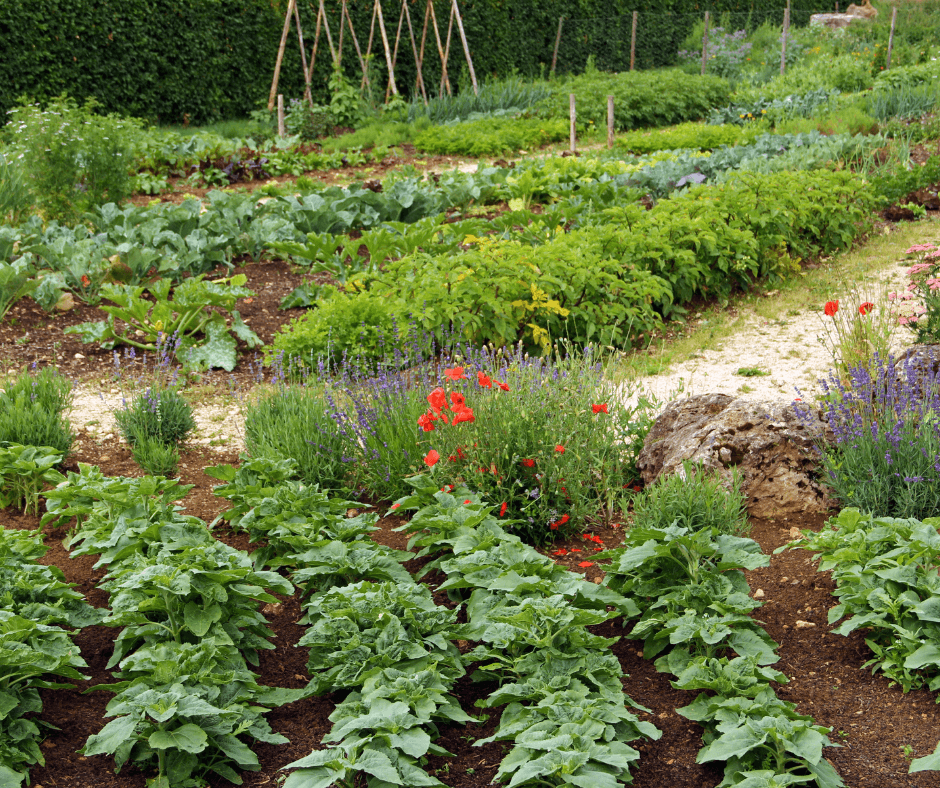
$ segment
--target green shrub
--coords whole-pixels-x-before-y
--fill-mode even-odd
[[[176,473],[179,461],[179,450],[176,443],[167,443],[157,438],[142,435],[132,446],[131,450],[134,461],[149,475],[169,477]]]
[[[607,108],[607,95],[614,95],[615,129],[620,130],[665,126],[702,119],[712,108],[728,101],[731,88],[726,80],[710,75],[703,76],[686,74],[678,70],[644,72],[638,71],[615,74],[591,73],[565,81],[557,87],[548,103],[550,117],[567,119],[569,115],[569,94],[574,93],[576,97],[578,123],[593,124],[597,129],[606,128]]]
[[[133,447],[139,442],[146,439],[168,445],[175,445],[185,440],[195,427],[191,405],[173,388],[153,387],[140,394],[123,410],[115,412],[115,418],[120,431],[127,442]]]
[[[530,544],[540,545],[584,532],[585,522],[614,519],[625,485],[635,481],[636,427],[652,404],[644,398],[635,406],[623,404],[633,394],[607,378],[598,347],[592,346],[569,353],[554,351],[546,358],[529,358],[519,349],[505,354],[469,351],[460,357],[460,365],[445,370],[443,384],[428,394],[418,445],[437,484],[466,485],[500,507],[497,515],[516,522],[506,527]]]
[[[417,149],[435,154],[476,156],[493,155],[525,149],[531,149],[568,138],[568,126],[564,121],[533,118],[508,118],[494,117],[485,119],[470,121],[448,126],[435,126],[414,135],[414,144]]]
[[[118,203],[130,195],[135,133],[139,126],[138,122],[113,115],[101,116],[94,113],[95,103],[91,100],[81,107],[68,98],[59,98],[42,108],[38,105],[21,106],[11,112],[11,118],[7,134],[12,134],[16,142],[14,149],[21,153],[23,170],[35,202],[48,219],[75,221],[89,208],[109,202]]]
[[[72,403],[72,382],[52,367],[46,367],[35,373],[25,372],[8,379],[0,396],[0,441],[38,447],[50,447],[65,456],[69,453],[74,437],[65,415]]]
[[[326,366],[334,365],[343,356],[355,357],[365,361],[374,361],[390,350],[397,336],[397,319],[402,311],[400,307],[372,293],[352,294],[328,287],[320,289],[320,296],[314,308],[280,328],[269,345],[264,348],[268,364],[277,362],[286,370],[316,369],[321,361]]]
[[[735,468],[731,471],[730,484],[725,483],[720,476],[707,470],[700,464],[685,462],[681,472],[663,477],[633,498],[634,523],[637,527],[662,529],[674,525],[694,531],[715,528],[720,532],[737,536],[745,536],[749,531],[745,499],[741,492],[741,477]]]
[[[381,275],[367,281],[374,296],[397,303],[400,310],[414,310],[414,319],[420,327],[441,340],[451,331],[461,332],[470,343],[505,345],[522,341],[531,349],[547,350],[555,338],[567,338],[579,344],[590,342],[620,346],[629,345],[631,335],[656,328],[659,319],[651,305],[668,298],[669,286],[665,280],[604,254],[601,240],[594,232],[573,231],[539,247],[486,237],[473,239],[473,246],[454,255],[413,254],[388,263]]]
[[[347,487],[347,464],[355,460],[350,446],[356,437],[343,423],[344,406],[336,402],[330,391],[311,379],[306,385],[280,385],[262,394],[248,404],[245,411],[245,445],[251,457],[275,460],[293,459],[297,462],[299,478],[308,483],[334,489]]]

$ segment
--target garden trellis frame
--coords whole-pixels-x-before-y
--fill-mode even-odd
[[[419,45],[415,32],[408,0],[402,0],[393,47],[390,43],[381,0],[373,0],[371,24],[365,52],[361,49],[348,7],[349,0],[342,0],[339,15],[338,38],[335,45],[324,0],[318,2],[315,32],[309,59],[304,41],[298,0],[289,0],[277,55],[268,103],[268,111],[274,109],[281,67],[292,24],[296,26],[304,78],[304,98],[309,105],[313,104],[311,86],[321,35],[325,35],[334,68],[341,65],[344,33],[348,27],[362,73],[361,89],[369,84],[368,64],[372,54],[377,21],[388,73],[386,89],[386,101],[392,95],[399,95],[395,74],[403,31],[406,29],[416,68],[415,90],[427,105],[428,95],[423,70],[429,26],[433,31],[436,45],[441,64],[440,94],[453,92],[448,73],[448,67],[453,30],[455,21],[466,60],[474,92],[478,94],[479,89],[460,10],[457,0],[450,0],[446,39],[442,37],[433,0],[426,0],[423,25]]]

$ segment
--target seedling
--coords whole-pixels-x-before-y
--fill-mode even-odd
[[[734,374],[745,377],[753,377],[768,376],[770,373],[757,367],[740,367]]]

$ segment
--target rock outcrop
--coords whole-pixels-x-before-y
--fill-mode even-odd
[[[742,476],[742,490],[746,497],[749,514],[756,517],[770,518],[826,509],[831,503],[823,487],[817,480],[820,470],[814,443],[815,435],[825,435],[825,425],[815,412],[807,409],[808,415],[800,417],[792,402],[760,402],[748,401],[721,394],[706,394],[671,402],[651,429],[638,459],[638,465],[645,483],[651,485],[660,475],[676,473],[687,460],[700,463],[729,479],[732,467],[736,467]]]

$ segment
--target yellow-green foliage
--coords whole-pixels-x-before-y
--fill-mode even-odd
[[[667,150],[687,149],[709,151],[724,145],[750,144],[766,130],[757,125],[740,126],[731,124],[717,125],[705,125],[697,123],[684,123],[664,129],[648,129],[629,132],[619,137],[616,142],[617,147],[641,154]]]

